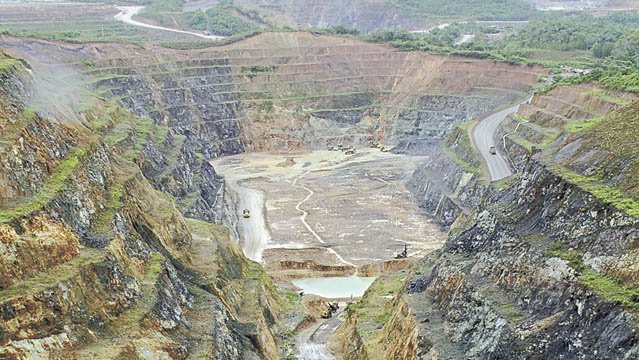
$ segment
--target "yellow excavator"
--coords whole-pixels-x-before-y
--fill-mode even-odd
[[[336,302],[332,302],[334,303],[327,303],[327,308],[320,313],[321,318],[326,319],[332,318],[333,314],[336,313],[339,308],[339,304]]]
[[[323,310],[320,315],[322,319],[328,319],[332,317],[332,312],[328,310]]]

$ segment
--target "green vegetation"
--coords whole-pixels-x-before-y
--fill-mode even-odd
[[[135,141],[133,147],[128,151],[123,154],[123,157],[128,160],[131,161],[138,156],[150,138],[150,135],[155,128],[156,128],[153,124],[153,120],[149,118],[134,118]]]
[[[632,199],[617,188],[606,184],[600,179],[595,176],[589,177],[574,173],[562,168],[555,167],[555,171],[559,173],[561,177],[581,187],[592,194],[596,197],[604,202],[612,205],[631,216],[639,217],[639,201]]]
[[[546,248],[545,254],[553,256],[558,257],[568,262],[568,263],[575,271],[580,271],[584,270],[584,266],[582,262],[582,254],[575,250],[570,250],[558,245],[559,244],[555,244],[547,249]]]
[[[635,311],[639,310],[639,288],[630,287],[617,280],[596,271],[589,266],[583,263],[583,256],[578,250],[569,250],[557,245],[546,250],[546,254],[558,257],[566,261],[578,274],[578,278],[580,283],[590,289],[603,298],[616,303],[629,310]]]
[[[497,309],[499,313],[510,321],[516,323],[520,323],[524,319],[524,315],[517,305],[513,303],[509,302],[505,302],[498,305]]]
[[[229,44],[255,36],[263,32],[264,31],[260,29],[256,29],[248,32],[237,34],[232,35],[220,40],[218,40],[212,43],[210,40],[200,40],[178,41],[164,41],[160,42],[161,45],[168,48],[183,50],[192,49],[198,49],[210,47],[213,45],[218,46]]]
[[[610,55],[613,44],[631,28],[638,25],[639,17],[622,14],[618,14],[607,17],[596,17],[588,15],[570,16],[549,15],[533,21],[519,32],[509,37],[505,43],[524,48],[567,50],[591,50],[602,58]],[[600,49],[604,48],[608,49],[605,53]]]
[[[400,30],[384,30],[371,33],[362,38],[368,41],[390,43],[402,50],[413,51],[425,51],[442,54],[449,54],[504,61],[521,64],[537,64],[549,67],[560,73],[567,67],[586,69],[581,75],[575,74],[562,80],[560,84],[571,84],[585,82],[595,82],[609,88],[624,91],[639,92],[639,29],[639,15],[619,13],[607,16],[576,15],[570,16],[552,13],[536,14],[528,25],[521,25],[519,29],[512,26],[498,27],[493,25],[470,23],[454,23],[447,27],[434,29],[425,34],[415,34]],[[462,43],[456,43],[462,35],[474,35],[474,40]]]
[[[296,307],[300,301],[300,297],[298,293],[290,289],[286,288],[282,288],[280,292],[284,301],[285,311],[291,311],[296,308]]]
[[[234,14],[227,8],[223,6],[219,6],[206,11],[209,20],[211,32],[219,35],[228,36],[240,33],[253,31],[255,26],[250,22]]]
[[[202,31],[207,30],[208,26],[207,16],[204,12],[199,9],[189,14],[187,18],[189,27],[196,30],[200,30]]]
[[[39,187],[40,191],[31,198],[25,202],[20,203],[5,209],[0,210],[0,222],[7,222],[14,218],[28,214],[39,209],[52,200],[57,193],[61,190],[65,182],[77,167],[88,152],[86,149],[78,149],[71,152],[66,158],[59,161],[56,165],[51,175],[44,184]]]
[[[92,264],[98,263],[104,260],[105,255],[105,251],[100,249],[86,248],[80,250],[80,254],[71,260],[55,266],[27,279],[16,283],[11,288],[0,291],[0,301],[4,301],[13,297],[36,293],[55,286],[62,281],[66,281],[80,274],[83,267]]]
[[[443,145],[440,145],[440,148],[444,154],[445,154],[451,159],[458,165],[467,172],[475,173],[479,173],[479,167],[476,165],[471,164],[466,161],[462,159],[453,151],[447,147]]]
[[[74,43],[89,42],[111,42],[124,41],[136,43],[144,39],[139,29],[133,26],[114,20],[107,20],[99,18],[93,18],[75,21],[71,20],[52,20],[34,18],[33,20],[17,22],[13,21],[9,21],[3,22],[0,18],[0,33],[5,32],[16,36],[27,37],[33,37],[45,39],[66,41]],[[0,69],[3,62],[0,59]]]
[[[481,166],[481,161],[473,143],[472,143],[469,132],[469,127],[476,121],[468,121],[455,127],[443,141],[441,147],[448,151],[454,152],[459,162],[458,164],[468,171],[472,169],[477,169]]]
[[[103,138],[104,143],[112,148],[119,148],[124,151],[122,155],[124,159],[131,161],[138,156],[148,141],[152,140],[158,143],[162,142],[169,130],[166,126],[154,125],[152,119],[148,118],[138,118],[128,111],[111,102],[97,115],[89,116],[89,126],[93,129],[101,132],[108,128]]]
[[[30,108],[24,108],[22,112],[22,114],[23,118],[29,121],[34,120],[36,116],[35,111]]]
[[[140,12],[140,16],[146,17],[155,20],[164,26],[171,27],[179,27],[193,30],[210,32],[217,35],[226,36],[232,36],[238,34],[250,33],[256,30],[271,27],[271,24],[262,19],[258,12],[245,9],[231,1],[221,1],[215,6],[209,9],[205,12],[199,9],[192,12],[182,12],[184,0],[152,0],[147,7]]]
[[[529,18],[536,13],[533,6],[529,2],[522,0],[471,0],[459,1],[437,0],[387,0],[392,4],[398,7],[408,13],[416,16],[424,14],[441,17],[451,17],[468,19],[489,20],[524,20]]]
[[[588,81],[600,83],[606,87],[623,91],[639,92],[639,29],[639,15],[620,13],[604,17],[596,17],[585,15],[570,17],[546,17],[533,22],[520,32],[495,45],[504,47],[503,53],[508,57],[526,59],[525,49],[559,50],[564,52],[577,51],[589,51],[588,55],[565,61],[570,66],[592,68],[594,71],[563,81],[567,84]],[[541,63],[552,65],[553,58],[537,59]]]
[[[387,324],[391,317],[394,307],[394,303],[393,299],[403,287],[406,276],[404,272],[399,272],[382,276],[375,280],[366,292],[362,299],[355,303],[349,304],[346,310],[348,316],[356,321],[357,332],[368,349],[367,353],[378,354],[382,353],[380,341],[383,335],[383,326]]]
[[[129,309],[124,312],[115,320],[118,324],[118,329],[127,329],[136,324],[145,317],[152,308],[155,303],[157,296],[155,295],[156,289],[156,284],[159,276],[162,270],[162,266],[165,260],[163,256],[157,252],[152,252],[147,262],[144,275],[144,279],[141,283],[142,293],[138,301]]]
[[[589,94],[597,96],[602,99],[608,102],[623,106],[631,104],[631,100],[617,96],[608,91],[602,90],[592,90]]]
[[[370,109],[375,107],[375,104],[371,104],[369,105],[365,105],[354,107],[345,108],[323,109],[314,109],[304,110],[300,112],[303,114],[309,114],[327,112],[353,111],[357,111]],[[285,99],[288,100],[290,99]]]
[[[111,223],[116,213],[123,205],[122,197],[124,193],[124,183],[117,183],[112,185],[108,192],[106,204],[103,204],[104,208],[100,212],[96,218],[92,223],[92,231],[101,235],[112,235],[111,227]]]
[[[270,277],[266,273],[263,268],[259,263],[247,259],[247,265],[244,274],[246,279],[256,280],[263,284],[273,287],[272,281]]]
[[[566,130],[571,131],[569,132],[575,133],[587,131],[592,129],[599,124],[604,120],[603,116],[600,117],[570,122],[566,127]]]
[[[265,100],[267,101],[263,101],[259,106],[259,111],[261,112],[270,113],[273,111],[274,107],[273,101],[269,100]]]
[[[639,288],[630,288],[619,282],[603,275],[589,268],[586,268],[579,277],[579,281],[584,285],[592,290],[602,297],[618,303],[625,308],[630,309],[635,311],[639,310]]]
[[[164,258],[161,254],[157,252],[153,252],[150,257],[149,261],[147,265],[147,269],[145,277],[145,280],[149,280],[151,283],[155,284],[160,273],[162,269],[162,265],[164,262]]]
[[[494,181],[490,182],[490,183],[493,187],[499,191],[504,190],[515,184],[520,180],[520,176],[519,173],[516,173],[511,176],[501,179],[502,180]]]
[[[139,14],[141,16],[156,20],[162,25],[172,27],[175,21],[174,15],[182,12],[183,0],[152,0],[147,5]]]
[[[341,25],[337,25],[335,26],[331,26],[327,28],[311,28],[310,31],[315,34],[340,35],[347,35],[356,36],[361,35],[357,29],[351,28]]]
[[[0,71],[3,71],[12,68],[16,65],[17,62],[18,61],[5,55],[4,53],[0,52]]]
[[[241,74],[248,77],[252,79],[261,73],[272,73],[274,68],[272,65],[246,65],[241,67]]]
[[[639,136],[639,102],[636,101],[613,112],[594,119],[571,123],[567,128],[584,143],[582,151],[588,151],[593,148],[602,149],[607,154],[607,158],[600,162],[598,172],[589,176],[584,176],[566,171],[561,172],[562,176],[592,192],[596,196],[635,217],[639,217],[639,188],[637,184],[639,180],[639,148],[636,143]]]

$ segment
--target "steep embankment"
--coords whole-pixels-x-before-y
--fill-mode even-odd
[[[475,117],[524,94],[546,72],[539,68],[463,58],[401,52],[389,47],[344,38],[287,32],[262,34],[227,46],[192,50],[175,50],[158,47],[142,48],[130,45],[110,44],[62,44],[20,40],[5,38],[5,45],[36,56],[46,54],[81,69],[101,96],[113,99],[138,116],[152,119],[153,123],[171,128],[171,145],[166,149],[153,145],[147,146],[141,168],[155,188],[173,195],[187,215],[207,220],[220,221],[222,180],[208,163],[212,158],[241,152],[305,148],[323,148],[341,142],[366,146],[370,139],[401,146],[404,150],[424,151],[424,145],[444,137],[457,124]]]
[[[144,164],[144,150],[153,142],[167,146],[170,138],[167,127],[152,127],[149,120],[139,119],[117,106],[96,101],[90,109],[73,121],[53,116],[43,117],[26,106],[39,74],[28,70],[22,62],[0,55],[0,128],[2,132],[0,172],[0,249],[0,358],[21,359],[38,357],[133,358],[147,354],[157,357],[186,358],[193,355],[225,359],[231,354],[238,358],[278,358],[274,330],[279,307],[279,296],[259,266],[246,260],[226,232],[212,226],[185,219],[177,209],[172,198],[154,189],[135,163]]]
[[[631,126],[636,119],[636,103],[631,95],[614,93],[590,86],[553,89],[548,95],[538,95],[505,127],[507,149],[521,170],[516,179],[493,186],[458,186],[457,180],[473,162],[467,151],[466,138],[457,131],[442,148],[450,165],[442,166],[434,162],[420,176],[431,170],[445,180],[437,186],[416,188],[426,200],[444,196],[458,214],[444,249],[422,261],[395,301],[400,304],[380,332],[381,344],[386,357],[421,358],[432,356],[448,358],[546,358],[550,357],[599,358],[633,358],[639,351],[636,316],[639,289],[636,282],[636,243],[639,238],[639,222],[634,211],[633,187],[624,187],[634,174],[627,170],[636,163]],[[435,202],[425,201],[425,207],[433,212]],[[436,189],[451,189],[451,184],[458,189],[445,194]],[[442,217],[448,225],[455,217]],[[531,152],[533,146],[544,150]]]

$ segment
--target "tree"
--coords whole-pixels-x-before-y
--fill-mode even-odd
[[[194,29],[201,30],[206,30],[208,26],[207,25],[207,18],[205,14],[201,9],[197,9],[196,11],[192,12],[189,18],[189,26]]]

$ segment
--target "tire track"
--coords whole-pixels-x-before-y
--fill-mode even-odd
[[[313,236],[316,240],[322,244],[327,244],[314,230],[306,220],[306,218],[309,213],[300,207],[311,198],[315,193],[313,190],[305,186],[297,184],[298,180],[304,177],[312,171],[306,171],[306,172],[298,176],[293,180],[292,185],[299,188],[303,189],[308,192],[308,195],[294,206],[297,211],[301,212],[300,220],[305,227]],[[356,275],[359,267],[355,264],[346,260],[338,253],[332,248],[326,247],[325,249],[329,252],[333,254],[339,261],[346,265],[354,267],[356,271],[355,275]]]

